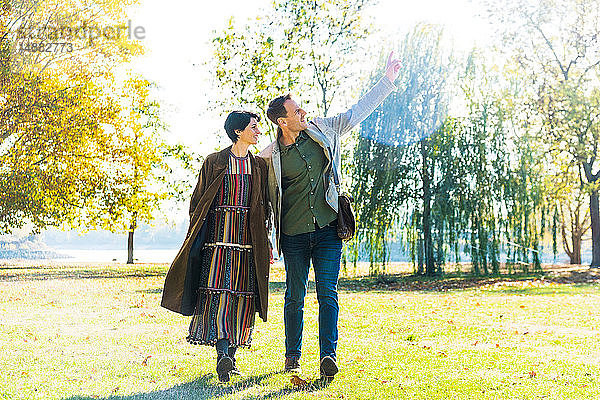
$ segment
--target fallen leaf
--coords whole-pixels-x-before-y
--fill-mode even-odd
[[[531,370],[530,372],[529,370],[529,377],[532,378],[536,377],[537,373],[535,371]]]
[[[305,380],[304,380],[297,375],[292,375],[290,380],[291,384],[298,387],[307,386],[308,384],[309,383]]]

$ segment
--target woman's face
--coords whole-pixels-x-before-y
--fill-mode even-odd
[[[239,137],[238,141],[249,144],[256,144],[258,141],[258,137],[261,133],[258,127],[258,124],[255,118],[251,118],[249,123],[243,131],[237,131]]]

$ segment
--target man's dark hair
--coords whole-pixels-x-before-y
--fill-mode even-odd
[[[254,113],[246,111],[232,111],[227,117],[224,126],[226,132],[229,137],[235,144],[239,138],[239,135],[235,131],[243,131],[247,127],[251,120],[251,118],[255,118],[257,122],[261,120],[260,116]]]
[[[274,123],[277,127],[278,135],[282,134],[281,133],[281,128],[278,126],[277,119],[281,117],[287,117],[287,112],[284,106],[285,101],[291,100],[291,95],[289,92],[288,94],[280,96],[274,99],[269,103],[267,112],[267,116],[270,121]]]

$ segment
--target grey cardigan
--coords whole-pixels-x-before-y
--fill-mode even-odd
[[[315,117],[308,125],[307,134],[324,149],[324,153],[328,159],[325,169],[324,182],[326,186],[325,199],[334,211],[338,212],[338,192],[331,171],[331,162],[330,153],[333,157],[336,174],[340,174],[339,168],[341,159],[340,138],[366,119],[397,87],[385,76],[380,79],[378,83],[347,111],[332,117]],[[279,142],[276,140],[259,153],[259,157],[266,159],[269,168],[268,179],[268,191],[274,216],[276,248],[281,253],[279,242],[280,234],[282,188],[281,187],[281,164]]]

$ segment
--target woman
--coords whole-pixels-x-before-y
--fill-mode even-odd
[[[209,155],[204,161],[190,205],[190,226],[187,236],[166,277],[161,306],[184,315],[192,315],[187,341],[193,344],[215,345],[217,353],[217,371],[220,382],[228,382],[232,373],[238,373],[234,356],[237,348],[243,346],[250,347],[255,311],[266,322],[267,312],[269,264],[271,254],[267,232],[267,223],[270,213],[267,202],[267,165],[262,158],[254,157],[248,150],[249,146],[256,144],[260,133],[257,125],[260,117],[253,112],[235,111],[228,115],[225,124],[225,131],[234,144],[222,151]]]

